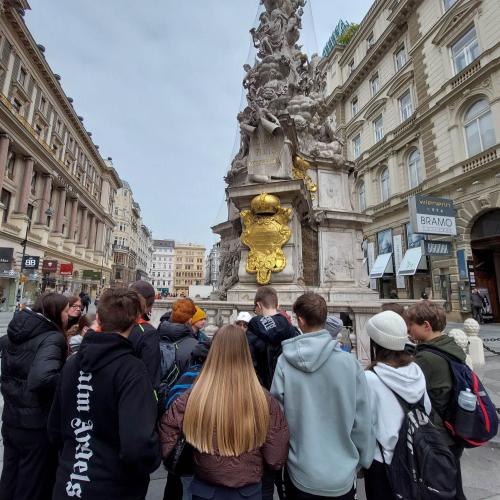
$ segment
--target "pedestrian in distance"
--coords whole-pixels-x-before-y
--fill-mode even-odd
[[[471,300],[472,316],[478,323],[483,324],[483,317],[482,313],[483,309],[483,299],[479,292],[478,288],[473,288],[471,295]]]
[[[248,327],[248,325],[252,318],[252,315],[247,312],[243,311],[238,313],[235,323],[235,327],[236,326],[243,330],[246,334],[247,333]]]
[[[144,309],[143,313],[129,334],[128,339],[132,344],[137,355],[144,363],[148,372],[153,387],[158,388],[161,378],[159,336],[157,329],[150,324],[150,317],[155,299],[155,290],[151,284],[143,280],[139,280],[129,285],[129,288],[137,292],[144,300]]]
[[[422,301],[411,306],[406,312],[410,337],[418,343],[416,357],[416,362],[420,367],[425,375],[427,390],[433,408],[432,421],[441,432],[444,441],[455,457],[457,468],[457,500],[465,499],[463,491],[460,469],[460,459],[463,452],[464,446],[456,441],[447,430],[443,421],[448,412],[453,389],[453,378],[448,362],[437,353],[441,352],[465,364],[466,356],[463,350],[455,343],[454,339],[442,333],[446,326],[446,314],[444,309],[438,304],[428,301]]]
[[[4,401],[2,417],[2,433],[4,450],[2,475],[0,481],[0,500],[46,500],[51,498],[57,465],[57,450],[50,445],[47,433],[47,421],[60,373],[67,355],[67,345],[64,333],[67,325],[69,305],[67,296],[55,293],[45,293],[38,298],[32,309],[26,308],[16,313],[8,326],[7,335],[1,338],[2,350],[2,369],[1,390]]]
[[[158,436],[156,430],[157,408],[156,399],[149,375],[143,362],[137,358],[132,344],[127,338],[134,326],[143,314],[143,300],[133,289],[107,289],[102,295],[97,313],[98,332],[90,330],[85,336],[77,354],[70,357],[61,375],[48,423],[49,434],[52,441],[61,450],[52,500],[59,500],[75,497],[82,499],[133,500],[143,500],[147,492],[150,474],[159,466],[161,460]]]
[[[82,314],[82,302],[80,298],[75,296],[72,296],[68,298],[69,303],[68,320],[66,329],[68,330],[78,324],[78,322]]]
[[[392,289],[389,295],[389,298],[392,299],[399,299],[398,293],[396,289]]]
[[[206,323],[206,318],[207,320],[206,313],[202,309],[197,306],[195,306],[196,311],[191,320],[191,326],[194,333],[198,341],[203,341],[208,340],[208,336],[203,332],[203,328],[205,327]]]
[[[395,448],[397,444],[404,416],[404,412],[398,399],[399,398],[412,405],[421,402],[427,414],[431,412],[431,404],[426,391],[426,382],[423,372],[413,359],[414,345],[410,343],[406,324],[403,318],[394,311],[386,310],[370,318],[366,325],[366,331],[371,340],[371,347],[373,363],[365,373],[369,389],[371,408],[374,420],[377,445],[372,466],[364,473],[366,496],[368,500],[391,500],[396,498],[388,477],[386,467],[391,465]]]
[[[193,500],[207,499],[220,500],[246,499],[257,500],[262,497],[262,476],[266,467],[275,470],[280,469],[286,461],[289,436],[286,421],[277,401],[261,386],[254,370],[246,336],[242,330],[230,324],[220,329],[215,335],[205,364],[191,391],[177,398],[160,423],[160,434],[163,456],[167,458],[182,435],[193,448],[194,479],[191,488]]]
[[[323,297],[314,293],[306,293],[297,299],[293,307],[302,335],[283,342],[283,352],[278,361],[271,390],[282,406],[290,429],[290,449],[285,474],[285,484],[286,498],[292,500],[312,500],[324,497],[346,499],[354,499],[357,472],[360,467],[368,468],[372,462],[375,446],[375,439],[366,378],[361,366],[354,356],[342,351],[338,342],[325,327],[327,316],[327,306]]]

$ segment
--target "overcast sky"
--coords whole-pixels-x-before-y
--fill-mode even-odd
[[[251,42],[248,31],[255,23],[259,0],[29,0],[32,10],[26,13],[25,19],[37,42],[46,46],[45,55],[54,72],[62,75],[61,83],[67,95],[74,98],[74,105],[104,157],[111,156],[120,177],[130,183],[136,201],[140,204],[144,221],[152,230],[155,238],[169,238],[211,245],[216,239],[209,228],[224,218],[224,176],[229,167],[235,143],[236,115],[240,107],[242,91],[243,65],[249,57]],[[339,19],[360,22],[373,0],[309,0],[304,19],[303,42],[307,49],[321,51]]]

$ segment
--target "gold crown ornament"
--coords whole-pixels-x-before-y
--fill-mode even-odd
[[[264,215],[273,214],[277,213],[280,207],[280,202],[279,198],[273,195],[266,193],[261,193],[261,194],[253,198],[251,202],[251,209],[254,214],[259,215]]]

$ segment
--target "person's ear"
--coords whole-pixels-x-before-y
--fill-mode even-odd
[[[304,327],[307,326],[306,322],[304,320],[301,316],[297,316],[297,320],[299,328],[300,328],[302,331]]]

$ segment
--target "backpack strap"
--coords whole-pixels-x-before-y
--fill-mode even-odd
[[[462,360],[457,357],[442,350],[434,346],[428,344],[424,344],[420,346],[418,350],[431,352],[444,359],[449,363],[452,362],[457,362],[461,364],[465,364]]]

